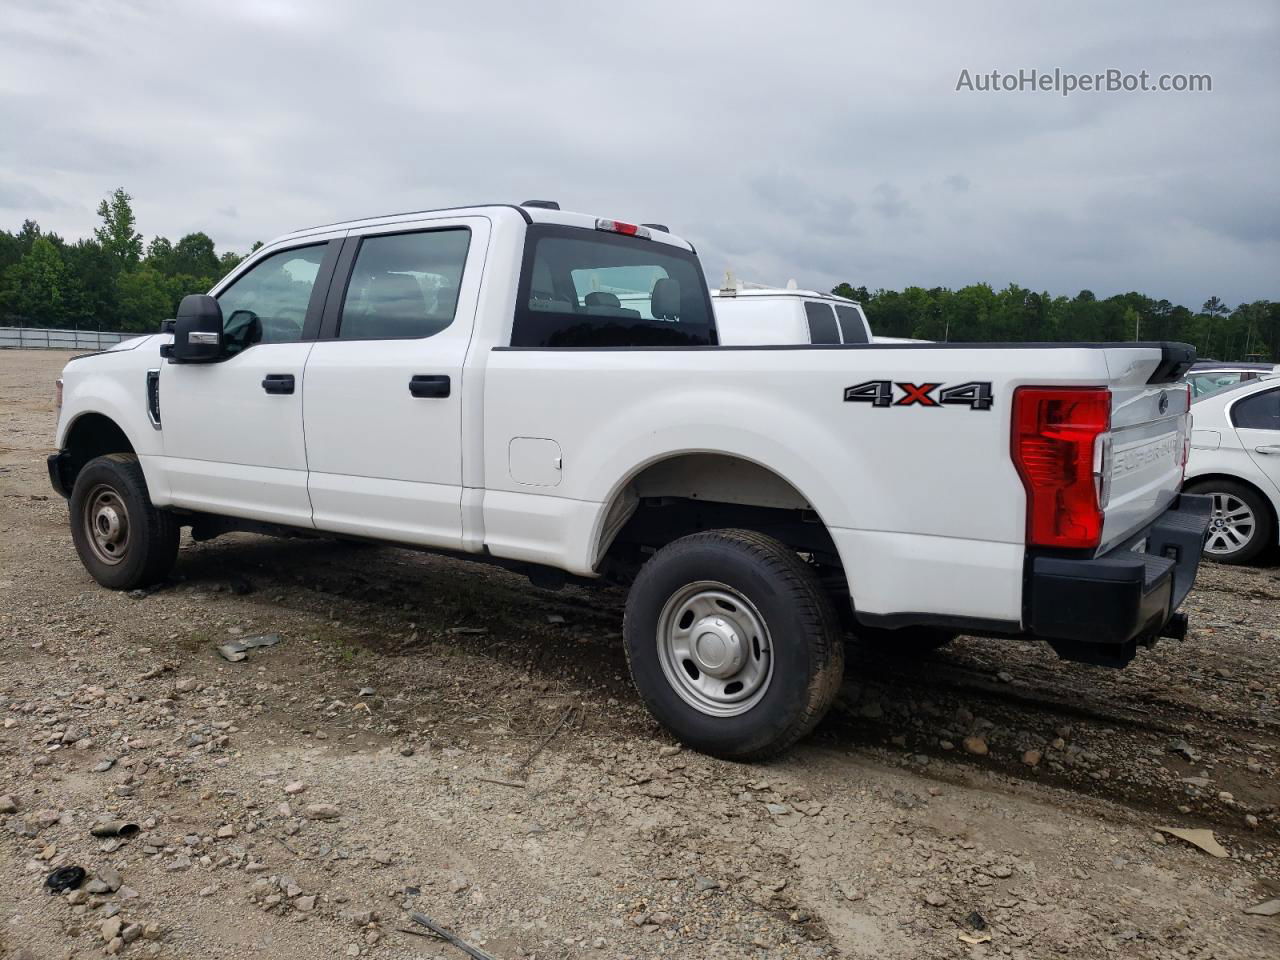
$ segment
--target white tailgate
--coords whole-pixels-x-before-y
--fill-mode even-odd
[[[1132,384],[1112,382],[1112,402],[1111,455],[1108,476],[1110,493],[1106,503],[1101,553],[1147,524],[1164,511],[1177,494],[1182,483],[1184,442],[1189,429],[1189,399],[1186,383]]]

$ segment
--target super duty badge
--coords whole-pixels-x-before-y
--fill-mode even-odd
[[[985,381],[972,381],[950,386],[939,383],[924,383],[918,384],[885,380],[871,380],[845,388],[844,397],[845,402],[866,402],[877,408],[900,406],[940,407],[944,405],[961,405],[973,410],[990,410],[993,405],[992,383]],[[900,393],[895,401],[895,386]]]

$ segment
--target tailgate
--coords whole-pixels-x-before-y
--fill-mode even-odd
[[[1184,470],[1184,450],[1190,427],[1188,386],[1182,382],[1148,383],[1125,355],[1133,352],[1120,348],[1107,351],[1110,370],[1124,372],[1109,385],[1112,395],[1111,428],[1101,465],[1104,521],[1100,551],[1104,552],[1151,523],[1165,510],[1181,488]]]

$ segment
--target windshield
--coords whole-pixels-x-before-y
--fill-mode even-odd
[[[700,264],[693,253],[663,242],[571,227],[538,224],[529,228],[511,341],[513,346],[544,347],[692,346],[717,344],[710,301]]]

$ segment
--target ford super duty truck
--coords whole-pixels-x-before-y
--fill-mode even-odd
[[[708,289],[693,247],[661,227],[596,218],[533,202],[420,212],[324,226],[289,234],[255,252],[209,292],[185,298],[168,329],[66,365],[50,480],[69,501],[71,532],[82,563],[101,585],[124,590],[163,580],[174,565],[183,526],[198,540],[239,529],[380,541],[496,562],[526,572],[538,586],[595,580],[629,584],[623,636],[635,684],[654,715],[685,743],[720,756],[754,759],[784,748],[813,728],[837,695],[847,634],[908,651],[938,645],[958,632],[1048,642],[1064,658],[1121,666],[1158,638],[1186,631],[1177,608],[1192,585],[1201,553],[1208,501],[1179,494],[1187,453],[1189,397],[1181,376],[1195,357],[1185,344],[869,344],[720,346]]]

